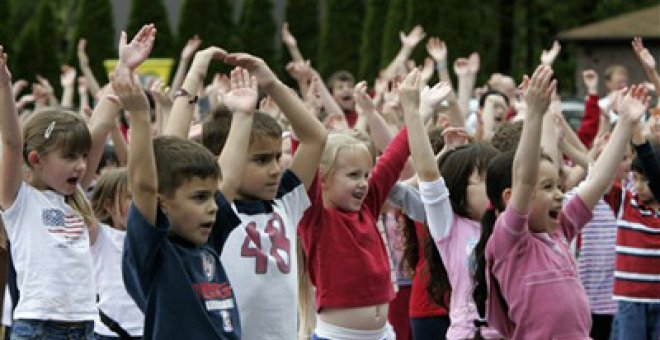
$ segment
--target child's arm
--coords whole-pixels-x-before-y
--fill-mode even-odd
[[[195,36],[188,40],[181,53],[178,66],[170,88],[171,92],[170,95],[173,95],[175,90],[180,88],[187,70],[190,60],[199,47],[202,41],[196,34]]]
[[[619,93],[614,102],[614,107],[619,115],[619,119],[613,132],[608,142],[603,151],[596,161],[590,174],[585,182],[578,189],[578,194],[589,209],[592,210],[599,200],[603,196],[613,180],[614,172],[611,170],[616,168],[620,162],[625,152],[626,145],[631,138],[632,130],[648,107],[649,99],[646,95],[646,90],[641,86],[637,86],[633,85],[629,91]]]
[[[583,73],[583,79],[587,89],[588,97],[585,103],[585,108],[584,115],[581,121],[581,123],[577,130],[577,134],[581,142],[588,147],[590,147],[598,132],[600,119],[600,108],[598,105],[598,74],[593,70],[585,70]]]
[[[122,72],[119,77],[112,77],[112,85],[115,93],[121,102],[125,110],[131,113],[131,126],[130,133],[131,147],[128,157],[128,171],[129,185],[132,189],[133,200],[134,204],[150,225],[156,226],[157,202],[157,195],[158,189],[156,165],[150,130],[151,126],[148,102],[141,88],[133,82],[130,72],[126,73]],[[129,77],[122,77],[128,73]]]
[[[60,105],[65,108],[73,108],[74,90],[75,83],[76,77],[76,69],[67,65],[62,65],[62,72],[60,76],[61,85],[63,90],[63,92]]]
[[[540,59],[542,64],[546,66],[551,67],[558,55],[561,49],[561,46],[557,40],[555,40],[550,50],[543,50]]]
[[[86,47],[86,41],[83,37],[78,41],[77,50],[77,55],[79,63],[80,68],[82,73],[86,78],[88,82],[88,86],[91,93],[94,97],[97,97],[100,90],[100,87],[89,65],[89,59],[85,51]]]
[[[217,47],[210,47],[196,53],[194,59],[182,85],[179,89],[174,89],[175,95],[169,119],[165,128],[164,135],[169,135],[187,139],[190,126],[195,107],[197,95],[208,70],[209,63],[213,59],[222,59],[227,55],[225,51]]]
[[[406,36],[404,32],[400,32],[400,38],[402,45],[400,50],[392,62],[385,69],[382,74],[388,79],[393,79],[397,74],[397,70],[405,67],[405,62],[407,61],[413,50],[417,45],[426,35],[426,34],[421,26],[417,25]]]
[[[282,30],[281,32],[282,36],[282,40],[290,54],[294,62],[304,62],[304,59],[297,45],[297,42],[295,38],[291,33],[288,28],[288,23],[284,22],[282,26]]]
[[[419,82],[419,73],[415,68],[400,85],[399,89],[401,102],[407,127],[408,138],[410,150],[419,181],[421,197],[425,204],[427,224],[434,241],[447,237],[453,216],[446,187],[440,179],[440,172],[429,140],[418,111],[420,99]],[[451,89],[446,82],[440,82],[434,86],[434,90],[439,91],[442,97],[446,96]]]
[[[361,129],[366,130],[367,125],[370,129],[370,134],[377,149],[383,151],[394,136],[394,134],[389,127],[381,115],[377,110],[372,100],[367,93],[367,83],[363,81],[357,84],[354,89],[354,95],[356,107],[360,116],[356,124],[355,129],[360,129],[359,125],[362,119],[366,125]]]
[[[479,55],[475,52],[470,55],[469,59],[463,58],[457,59],[454,63],[454,71],[458,78],[458,105],[463,116],[466,117],[470,114],[469,107],[469,103],[473,92],[477,74],[480,64],[480,60]]]
[[[419,88],[419,83],[420,79],[418,70],[414,69],[404,80],[399,87],[400,99],[404,114],[404,119],[408,130],[408,141],[414,166],[417,174],[420,181],[427,182],[432,182],[437,180],[440,176],[437,164],[428,137],[419,114],[420,93]],[[434,85],[434,90],[442,91],[442,97],[446,96],[449,91],[449,87],[446,83],[442,82]]]
[[[7,56],[4,52],[3,46],[0,46],[0,133],[2,140],[2,177],[1,205],[3,210],[8,209],[14,202],[18,193],[22,180],[22,173],[23,161],[22,157],[23,147],[23,138],[13,96],[11,82],[11,74],[7,65],[8,60]]]
[[[537,68],[529,81],[528,87],[525,93],[525,98],[528,108],[528,112],[526,116],[520,141],[514,157],[512,173],[512,194],[508,204],[520,214],[525,216],[530,210],[530,204],[536,186],[540,157],[540,142],[544,116],[548,108],[551,96],[556,87],[556,81],[552,80],[553,71],[549,67],[541,65]]]
[[[116,117],[119,107],[113,97],[106,92],[95,108],[89,124],[89,128],[92,139],[92,146],[89,153],[87,161],[87,170],[84,176],[81,180],[81,185],[83,189],[87,189],[91,182],[96,172],[108,136],[110,132],[116,124]],[[127,44],[127,37],[125,32],[122,32],[119,44],[119,61],[115,70],[115,75],[117,79],[127,79],[133,77],[132,72],[143,62],[148,58],[155,40],[156,28],[152,25],[144,25],[131,41]]]
[[[218,159],[218,163],[222,171],[222,178],[218,188],[223,194],[228,202],[232,202],[238,190],[246,164],[254,112],[256,107],[258,97],[257,88],[257,81],[255,77],[250,75],[247,70],[237,67],[231,73],[231,91],[225,95],[224,102],[228,110],[233,112],[232,120],[226,143]]]
[[[251,74],[255,76],[259,84],[273,99],[289,121],[300,144],[295,154],[290,168],[302,182],[308,190],[314,178],[325,146],[326,136],[326,131],[324,127],[307,109],[299,97],[278,79],[268,66],[262,59],[243,53],[227,54],[225,59],[227,63],[246,68]]]
[[[634,51],[646,73],[649,80],[653,83],[655,87],[656,92],[660,97],[660,75],[656,68],[656,63],[655,59],[648,49],[644,47],[643,42],[641,37],[635,37],[632,42],[632,46]]]

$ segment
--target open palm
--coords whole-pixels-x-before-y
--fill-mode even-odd
[[[144,25],[131,41],[131,42],[127,44],[127,37],[126,32],[122,32],[121,35],[119,45],[119,54],[120,62],[127,66],[130,70],[134,70],[136,68],[147,59],[153,47],[156,33],[156,27],[152,24]]]

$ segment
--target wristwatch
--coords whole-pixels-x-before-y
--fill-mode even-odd
[[[173,99],[175,99],[181,96],[186,96],[184,97],[188,98],[188,103],[191,104],[197,103],[198,99],[198,95],[193,96],[186,90],[184,88],[180,88],[175,91],[173,95]]]

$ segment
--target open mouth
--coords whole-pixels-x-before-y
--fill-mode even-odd
[[[66,182],[69,184],[73,185],[77,185],[79,181],[79,177],[71,177],[67,178]]]
[[[360,191],[361,192],[354,192],[352,193],[352,197],[358,200],[362,200],[365,196],[365,193]]]
[[[550,212],[549,210],[549,215],[553,220],[557,220],[559,216],[560,212],[559,210],[551,210]]]
[[[207,230],[211,230],[213,226],[213,222],[206,222],[208,223],[204,223],[200,225],[200,228]]]

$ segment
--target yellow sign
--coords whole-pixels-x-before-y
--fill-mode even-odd
[[[140,76],[144,77],[148,77],[148,76],[160,78],[164,84],[168,84],[169,82],[171,70],[174,63],[174,59],[170,58],[151,58],[146,60],[137,68],[137,72]],[[116,65],[118,61],[117,59],[108,59],[104,61],[104,66],[108,74],[114,70]]]

